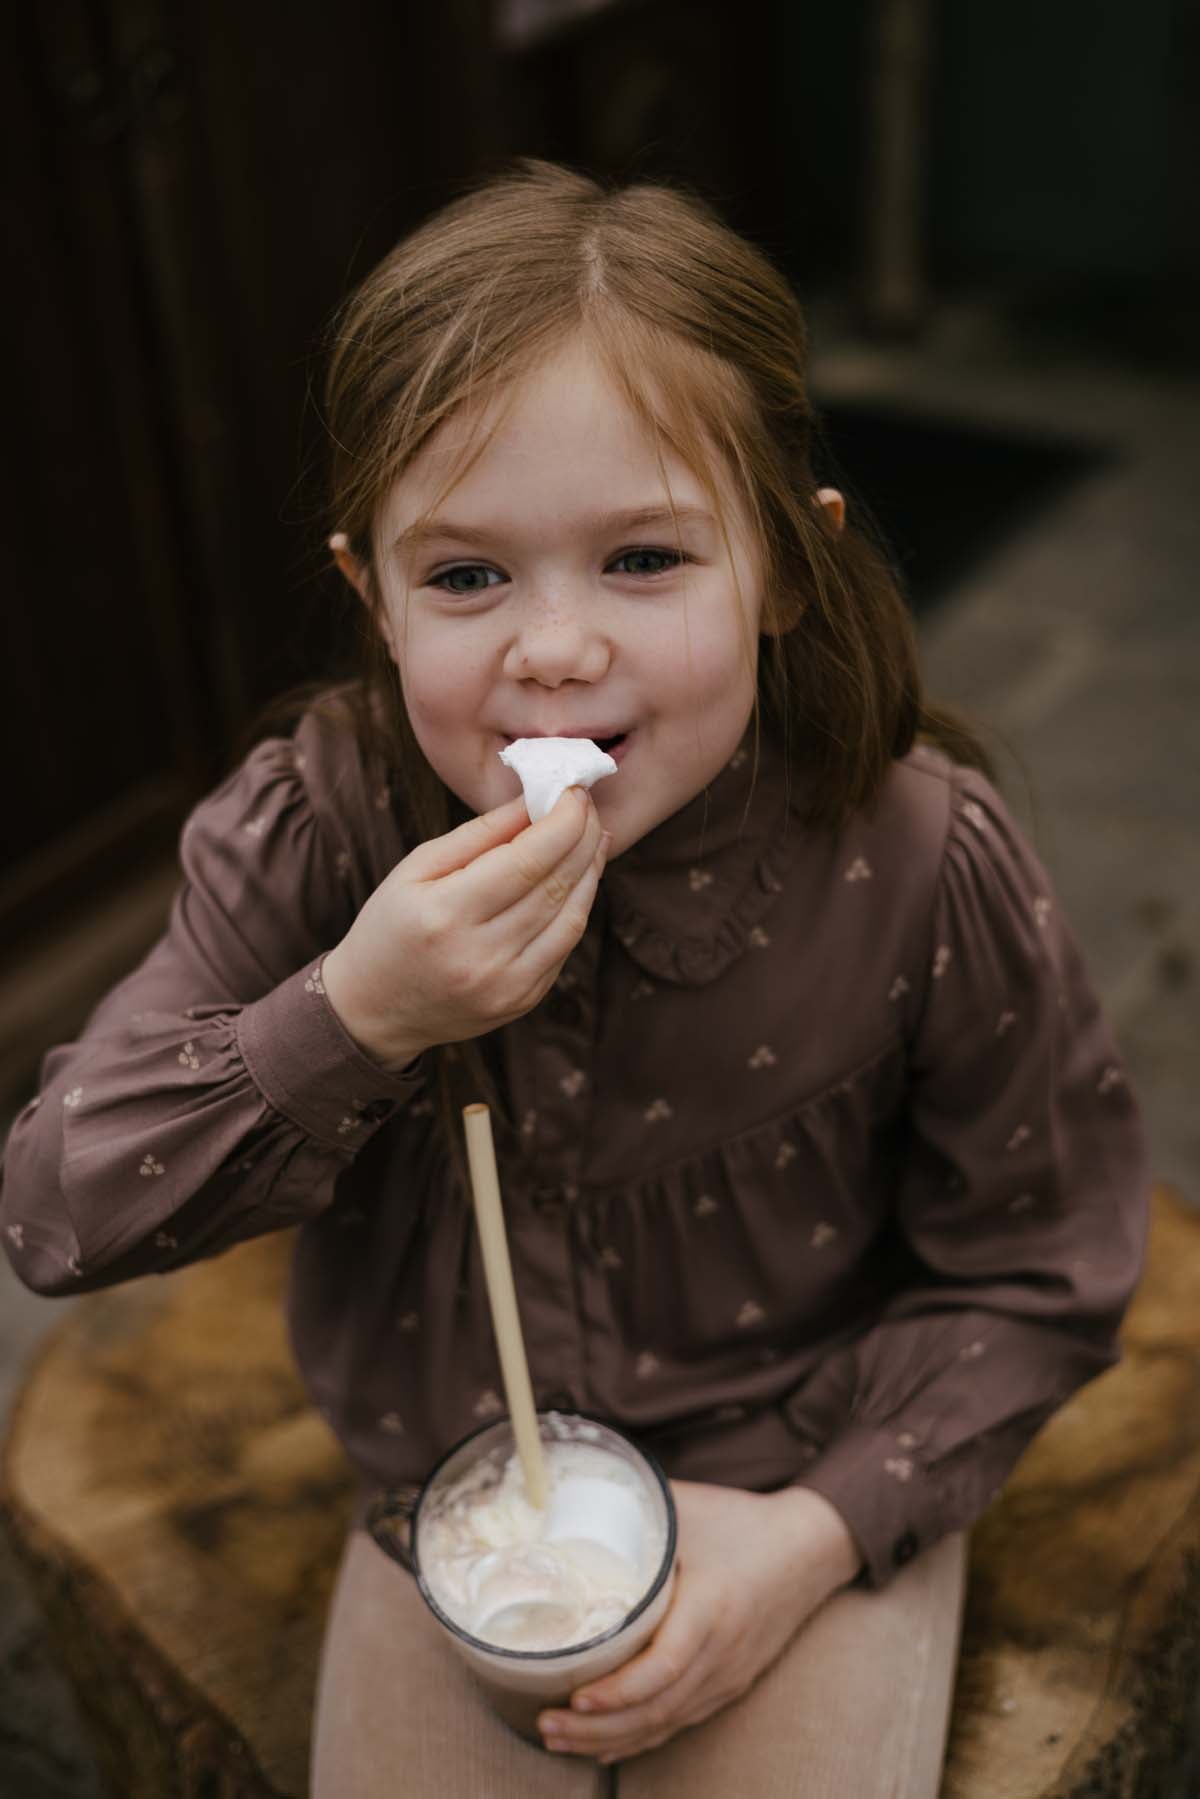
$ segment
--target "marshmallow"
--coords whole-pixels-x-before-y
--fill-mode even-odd
[[[530,821],[536,822],[548,813],[567,788],[574,786],[589,788],[599,779],[618,772],[617,762],[588,738],[538,737],[518,739],[499,753],[501,761],[515,771],[521,781]]]
[[[547,1508],[535,1508],[528,1496],[518,1455],[510,1454],[500,1471],[493,1460],[477,1463],[445,1489],[419,1522],[417,1544],[420,1570],[428,1589],[445,1615],[476,1639],[507,1649],[546,1652],[586,1642],[619,1626],[644,1595],[663,1559],[667,1529],[647,1480],[622,1457],[595,1443],[543,1440],[548,1489]]]

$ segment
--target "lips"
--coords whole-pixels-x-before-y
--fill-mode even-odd
[[[521,735],[529,737],[539,737],[590,738],[603,751],[609,754],[619,763],[632,733],[628,731],[598,732],[579,729],[541,732],[529,730]],[[504,741],[506,747],[517,739],[506,737]]]

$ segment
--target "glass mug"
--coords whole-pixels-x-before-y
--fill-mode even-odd
[[[370,1508],[365,1525],[376,1545],[413,1575],[428,1608],[504,1722],[528,1740],[541,1745],[536,1719],[545,1708],[564,1705],[574,1690],[624,1664],[646,1644],[665,1614],[673,1591],[677,1535],[675,1507],[667,1480],[655,1459],[611,1427],[578,1413],[539,1413],[539,1434],[547,1446],[577,1437],[614,1454],[637,1471],[665,1540],[662,1554],[643,1594],[618,1623],[591,1639],[562,1649],[534,1650],[507,1648],[472,1635],[441,1609],[421,1568],[421,1518],[445,1491],[485,1457],[501,1469],[516,1447],[508,1417],[483,1425],[452,1447],[433,1469],[416,1498],[400,1493],[383,1493]]]

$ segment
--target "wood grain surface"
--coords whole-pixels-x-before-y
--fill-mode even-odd
[[[27,1376],[5,1444],[0,1509],[34,1585],[115,1789],[126,1799],[303,1799],[320,1634],[351,1504],[351,1473],[333,1437],[307,1400],[290,1359],[280,1301],[291,1239],[281,1233],[173,1275],[90,1296],[74,1309]],[[1166,1190],[1158,1192],[1146,1275],[1125,1326],[1123,1362],[1075,1396],[1044,1428],[972,1536],[970,1583],[942,1799],[1153,1799],[1180,1751],[1200,1670],[1200,1218]]]
[[[998,1499],[972,1532],[967,1608],[942,1799],[1158,1799],[1183,1746],[1200,1670],[1198,1613],[1200,1574],[1200,1217],[1169,1191],[1156,1193],[1147,1267],[1123,1329],[1123,1361],[1077,1394],[1037,1435]]]
[[[309,1403],[292,1364],[280,1304],[291,1238],[279,1233],[169,1276],[87,1296],[36,1362],[15,1410],[3,1465],[3,1505],[11,1534],[49,1618],[57,1649],[98,1739],[102,1762],[121,1799],[160,1799],[168,1793],[256,1798],[307,1792],[308,1734],[321,1632],[351,1505],[350,1470],[332,1434]]]

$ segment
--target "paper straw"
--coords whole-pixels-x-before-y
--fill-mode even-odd
[[[475,1214],[481,1245],[487,1289],[508,1407],[529,1498],[537,1508],[546,1506],[546,1480],[543,1454],[521,1329],[505,1229],[489,1112],[487,1105],[478,1102],[464,1107],[463,1114]]]

